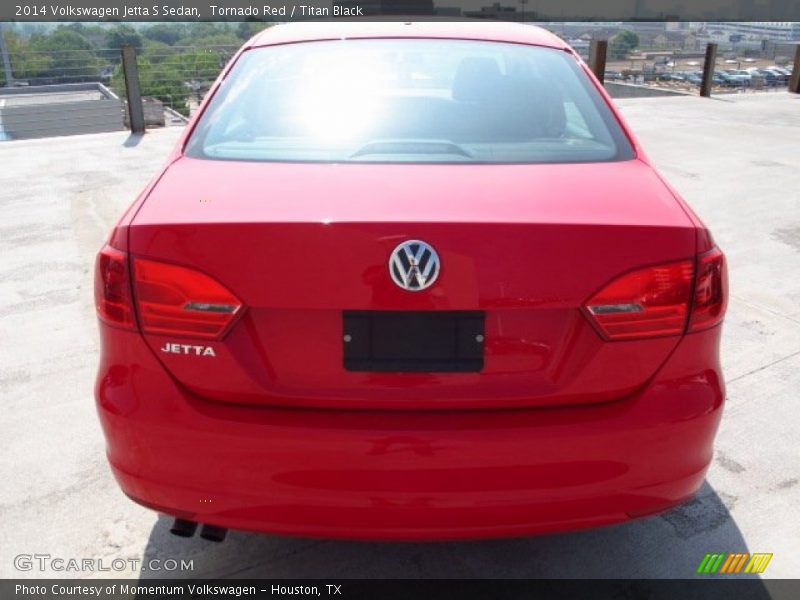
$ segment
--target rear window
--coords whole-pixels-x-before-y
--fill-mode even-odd
[[[607,105],[571,55],[559,50],[525,45],[454,40],[400,39],[368,39],[300,43],[253,49],[243,53],[207,107],[187,145],[186,155],[198,158],[225,160],[334,162],[386,162],[543,163],[611,161],[633,159],[633,151]]]

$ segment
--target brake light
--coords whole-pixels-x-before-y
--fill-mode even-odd
[[[229,329],[241,312],[242,302],[230,291],[210,276],[189,268],[135,257],[133,281],[140,325],[145,333],[216,339],[221,338]]]
[[[612,341],[636,338],[664,336],[682,334],[685,330],[693,284],[694,263],[690,260],[643,268],[620,276],[594,295],[586,304],[586,310],[605,338]]]
[[[610,283],[586,302],[585,309],[603,337],[611,341],[682,334],[686,331],[696,331],[712,327],[722,321],[727,306],[727,273],[724,256],[719,249],[715,248],[698,257],[696,271],[694,261],[689,260],[648,267],[622,275]]]
[[[97,314],[100,319],[111,325],[127,329],[135,329],[135,325],[130,288],[127,254],[107,245],[101,249],[96,258],[94,294]]]
[[[689,326],[689,331],[696,331],[712,327],[722,321],[726,310],[728,293],[727,270],[723,253],[719,249],[715,248],[698,258],[698,263],[693,306]]]

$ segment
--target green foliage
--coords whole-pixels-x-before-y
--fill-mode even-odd
[[[143,97],[154,97],[183,114],[189,114],[188,105],[199,100],[241,43],[240,35],[250,36],[267,24],[161,23],[145,26],[138,30],[129,25],[119,24],[113,26],[73,23],[49,29],[33,28],[22,33],[4,29],[14,78],[36,84],[90,81],[99,81],[103,72],[111,73],[111,85],[120,96],[125,96],[123,75],[119,63],[120,47],[130,44],[137,48],[139,72]],[[0,85],[4,84],[4,75],[0,67]]]
[[[188,116],[189,112],[187,101],[187,90],[181,73],[173,65],[157,64],[152,63],[144,57],[139,57],[138,62],[139,79],[143,97],[155,97],[168,106],[183,114]],[[112,87],[118,95],[125,97],[124,77],[121,66],[117,66],[112,77]]]
[[[4,27],[0,26],[0,35],[4,36],[6,47],[10,55],[15,54],[19,54],[20,39],[18,35],[13,31]],[[0,86],[6,85],[5,70],[1,62],[0,65]],[[14,71],[13,66],[12,68],[12,74]]]
[[[143,30],[143,34],[146,39],[172,46],[182,37],[186,35],[186,26],[178,23],[173,24],[167,23],[157,23],[147,27]]]
[[[234,50],[239,48],[241,45],[241,40],[232,32],[225,32],[202,37],[192,38],[190,42],[184,45],[198,46],[205,48],[223,46],[231,46]]]
[[[141,49],[143,44],[141,35],[135,29],[129,25],[117,25],[106,32],[105,39],[105,45],[108,50],[108,59],[115,60],[119,59],[120,50],[123,46],[130,45],[135,47],[138,53]]]
[[[143,48],[140,56],[148,60],[153,63],[157,63],[161,62],[170,56],[179,53],[180,49],[171,46],[163,42],[150,39],[145,39],[143,43]]]
[[[169,57],[163,62],[167,67],[173,69],[182,74],[185,79],[201,82],[211,82],[218,75],[225,63],[223,58],[220,52],[214,50],[194,49],[189,49],[177,54]]]
[[[635,32],[628,30],[624,30],[612,38],[609,47],[609,52],[612,57],[617,59],[624,58],[633,50],[639,46],[639,37]]]
[[[191,27],[186,27],[184,31],[184,35],[174,44],[184,46],[197,44],[199,40],[210,37],[220,35],[232,34],[231,28],[228,24],[224,23],[199,22],[191,24]],[[236,43],[240,44],[238,37]]]
[[[65,28],[77,32],[92,43],[97,48],[104,47],[107,28],[97,24],[89,24],[78,22],[62,26]]]
[[[236,34],[240,40],[248,40],[257,33],[272,25],[271,23],[244,21],[246,22],[240,22],[237,26]]]
[[[9,53],[15,78],[24,80],[33,79],[43,79],[45,83],[69,83],[91,80],[98,77],[100,66],[95,46],[84,36],[71,28],[61,26],[49,35],[40,35],[32,36],[28,45],[22,42],[17,45],[16,53],[10,48]]]

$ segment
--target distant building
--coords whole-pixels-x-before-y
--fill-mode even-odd
[[[782,57],[787,60],[790,60],[794,57],[798,47],[800,46],[800,42],[791,42],[766,40],[762,42],[762,48],[763,54],[767,57],[773,58]]]
[[[652,41],[652,46],[659,48],[666,48],[684,50],[695,50],[698,46],[698,38],[693,34],[688,32],[678,31],[665,31],[654,37]]]
[[[656,35],[667,30],[667,23],[663,21],[634,21],[625,24],[626,28],[631,30],[640,35]]]
[[[498,2],[488,6],[484,6],[476,11],[464,11],[464,16],[470,18],[509,21],[519,21],[523,20],[523,14],[517,10],[517,6],[502,5]],[[526,12],[524,18],[528,20],[535,20],[535,13],[531,12]]]
[[[793,22],[710,22],[706,24],[706,29],[711,32],[718,31],[728,35],[741,36],[745,39],[750,39],[780,41],[800,41],[800,22],[795,21]]]

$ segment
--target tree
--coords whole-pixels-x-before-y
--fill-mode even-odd
[[[248,40],[257,33],[272,25],[271,23],[267,23],[254,21],[243,21],[238,24],[236,31],[236,35],[242,40]]]
[[[173,65],[163,63],[155,65],[145,58],[139,56],[137,60],[141,92],[143,97],[155,97],[168,106],[183,114],[188,116],[189,112],[187,104],[188,94],[182,73]],[[117,65],[112,78],[112,86],[116,93],[122,97],[126,96],[125,91],[124,79],[121,65]]]
[[[140,56],[144,57],[152,63],[158,63],[175,54],[180,53],[180,49],[169,45],[163,42],[145,38],[142,52]]]
[[[184,46],[188,46],[196,44],[198,40],[213,36],[231,34],[235,36],[231,28],[226,23],[196,22],[185,28],[184,34],[177,43],[177,45]]]
[[[144,29],[143,34],[145,38],[156,42],[160,42],[171,46],[175,44],[181,37],[185,35],[185,31],[186,27],[182,24],[157,23]]]
[[[7,30],[1,22],[0,24],[0,87],[7,85],[6,76],[6,68],[10,71],[9,76],[13,81],[13,70],[10,58],[11,49],[16,41],[17,37],[10,29]]]
[[[67,29],[77,32],[92,43],[97,48],[101,48],[105,45],[106,28],[98,24],[87,24],[79,22],[76,22],[63,26]]]
[[[610,53],[613,58],[624,58],[639,45],[639,37],[635,32],[628,30],[624,30],[612,38],[610,45]]]
[[[81,34],[69,28],[61,26],[50,35],[33,36],[29,45],[29,52],[24,52],[22,64],[23,73],[18,76],[22,79],[37,78],[56,83],[71,83],[97,79],[100,65],[94,45]]]
[[[241,45],[241,40],[232,32],[225,32],[212,35],[192,38],[191,43],[186,45],[201,48],[231,47],[236,51]]]
[[[126,45],[131,45],[135,47],[138,53],[141,49],[143,44],[141,35],[130,25],[118,25],[107,31],[105,38],[105,44],[108,49],[108,58],[113,60],[119,58],[121,48]]]
[[[169,67],[180,73],[185,81],[201,85],[212,83],[226,63],[225,53],[217,50],[205,48],[189,49],[179,54],[168,57],[164,62]]]

